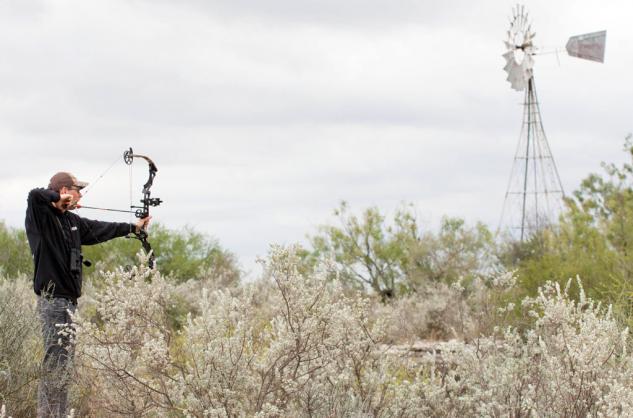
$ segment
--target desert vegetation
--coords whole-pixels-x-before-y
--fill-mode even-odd
[[[338,223],[320,227],[307,239],[308,245],[273,246],[261,261],[263,275],[244,281],[235,257],[215,240],[191,230],[172,231],[160,226],[155,234],[159,269],[149,269],[142,253],[133,258],[129,240],[88,249],[87,254],[98,267],[86,275],[85,292],[71,326],[59,330],[74,340],[75,352],[71,392],[72,416],[269,417],[570,416],[633,416],[633,360],[630,335],[633,260],[628,250],[633,231],[632,164],[619,167],[607,163],[603,174],[590,174],[566,203],[567,208],[557,224],[521,243],[499,239],[483,224],[470,225],[460,219],[445,218],[437,230],[425,230],[417,221],[414,208],[405,205],[389,220],[377,207],[355,212],[344,202],[336,210]],[[0,417],[34,417],[41,345],[30,278],[30,260],[22,231],[1,225],[0,237],[3,247],[0,292]],[[633,149],[628,140],[624,150],[633,157]]]

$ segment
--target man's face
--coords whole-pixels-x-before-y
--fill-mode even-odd
[[[67,187],[64,186],[60,191],[61,194],[70,194],[73,196],[72,200],[69,205],[64,209],[68,210],[72,210],[75,209],[78,203],[82,196],[81,192],[79,188],[75,186]]]

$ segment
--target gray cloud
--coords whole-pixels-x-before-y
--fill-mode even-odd
[[[371,25],[375,27],[389,27],[393,25],[400,25],[404,22],[434,24],[468,12],[477,8],[472,2],[462,1],[454,1],[452,5],[447,7],[446,3],[431,1],[401,0],[396,2],[384,0],[348,0],[343,2],[334,0],[272,0],[264,2],[253,0],[217,1],[195,0],[189,0],[179,4],[195,11],[237,20],[260,19],[269,22],[290,22],[294,24],[321,24],[345,26]],[[169,2],[164,2],[164,6],[169,6]]]

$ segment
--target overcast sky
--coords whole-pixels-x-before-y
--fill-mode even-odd
[[[425,228],[436,228],[443,215],[464,217],[470,223],[482,221],[496,228],[521,126],[523,93],[511,90],[503,71],[504,40],[513,3],[508,1],[348,0],[150,0],[0,0],[0,141],[4,158],[0,170],[0,217],[9,225],[22,228],[28,190],[46,184],[53,173],[65,169],[94,184],[82,203],[123,208],[130,203],[129,171],[120,158],[126,147],[153,158],[159,170],[152,193],[165,201],[152,211],[154,219],[173,229],[189,225],[218,239],[221,245],[237,254],[244,268],[258,273],[253,261],[273,243],[303,242],[319,225],[334,222],[331,211],[344,199],[357,212],[374,205],[390,216],[404,202],[413,203]],[[607,29],[605,65],[549,53],[536,57],[535,76],[544,125],[566,192],[572,191],[589,172],[600,172],[600,161],[623,161],[622,145],[625,135],[632,131],[633,5],[632,1],[542,1],[526,2],[536,33],[535,44],[545,50],[564,47],[569,36]],[[147,175],[146,164],[141,161],[133,165],[133,198],[140,198],[140,188]],[[83,210],[79,213],[90,218],[129,221],[128,216]],[[114,162],[113,169],[97,179]]]

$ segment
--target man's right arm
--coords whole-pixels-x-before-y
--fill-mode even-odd
[[[60,195],[57,191],[41,188],[37,188],[30,191],[27,201],[30,207],[36,210],[40,209],[38,208],[50,207],[51,203],[56,202],[60,200]]]
[[[37,188],[30,192],[28,200],[29,206],[36,210],[43,207],[49,207],[51,204],[60,210],[66,210],[71,203],[73,196],[70,194],[60,194],[59,192],[47,189]]]
[[[60,197],[58,192],[41,188],[37,188],[30,191],[27,200],[27,207],[25,225],[32,251],[35,251],[35,247],[34,240],[42,233],[47,213],[50,213],[51,204],[56,201],[59,201]]]

